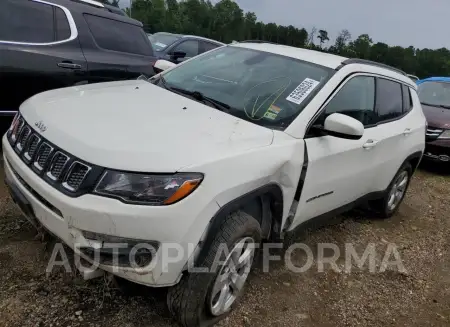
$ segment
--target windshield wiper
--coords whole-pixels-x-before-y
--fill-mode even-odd
[[[201,101],[206,102],[214,106],[215,108],[225,112],[228,112],[231,107],[228,105],[224,103],[214,99],[206,96],[202,93],[198,91],[191,91],[179,88],[172,88],[173,91],[183,94],[187,95],[192,97],[198,101]]]
[[[201,101],[206,102],[214,106],[215,108],[225,112],[228,112],[231,108],[230,106],[224,103],[214,99],[206,96],[202,93],[198,91],[191,91],[180,88],[168,86],[163,76],[162,77],[161,75],[160,80],[162,84],[166,89],[180,94],[187,95],[193,98],[198,101]]]
[[[429,103],[421,102],[421,104],[429,106],[438,107],[444,108],[446,109],[450,109],[450,105],[437,104],[433,104]]]

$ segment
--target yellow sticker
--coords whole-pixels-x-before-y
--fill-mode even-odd
[[[269,111],[274,113],[277,114],[281,111],[281,108],[273,104],[269,107]]]

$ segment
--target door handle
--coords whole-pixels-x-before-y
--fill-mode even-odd
[[[363,146],[364,149],[370,149],[376,146],[378,142],[379,141],[373,140],[368,140]]]
[[[72,63],[70,62],[60,62],[62,63],[58,63],[57,66],[61,68],[71,69],[78,70],[76,69],[81,69],[81,65]]]
[[[403,133],[403,135],[407,136],[408,135],[413,131],[409,128],[406,128]]]

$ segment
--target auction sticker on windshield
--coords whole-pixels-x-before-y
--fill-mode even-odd
[[[320,82],[309,78],[307,78],[301,82],[292,92],[286,99],[287,100],[294,103],[299,104],[301,104],[308,95],[318,86],[319,83]]]

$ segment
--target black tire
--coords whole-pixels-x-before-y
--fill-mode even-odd
[[[398,210],[401,204],[408,189],[409,185],[412,175],[413,170],[411,164],[407,161],[398,171],[392,180],[387,189],[384,196],[382,198],[372,201],[370,204],[371,209],[376,213],[378,218],[386,219],[392,217]],[[388,206],[390,192],[392,189],[395,183],[399,177],[403,172],[407,172],[408,179],[405,190],[400,200],[396,206],[392,209]]]
[[[235,300],[231,308],[228,312],[216,317],[211,314],[208,305],[214,282],[220,270],[220,267],[216,272],[204,273],[186,273],[182,278],[178,284],[169,288],[167,296],[167,303],[169,310],[181,326],[187,327],[212,326],[231,312],[233,307],[239,302],[239,297]],[[230,250],[234,245],[245,237],[252,237],[256,244],[260,244],[262,236],[261,227],[257,220],[248,214],[242,211],[238,211],[230,214],[225,218],[216,235],[209,251],[202,262],[196,263],[196,267],[204,267],[211,268],[219,248],[220,244],[226,244]],[[221,262],[225,259],[221,257]]]

